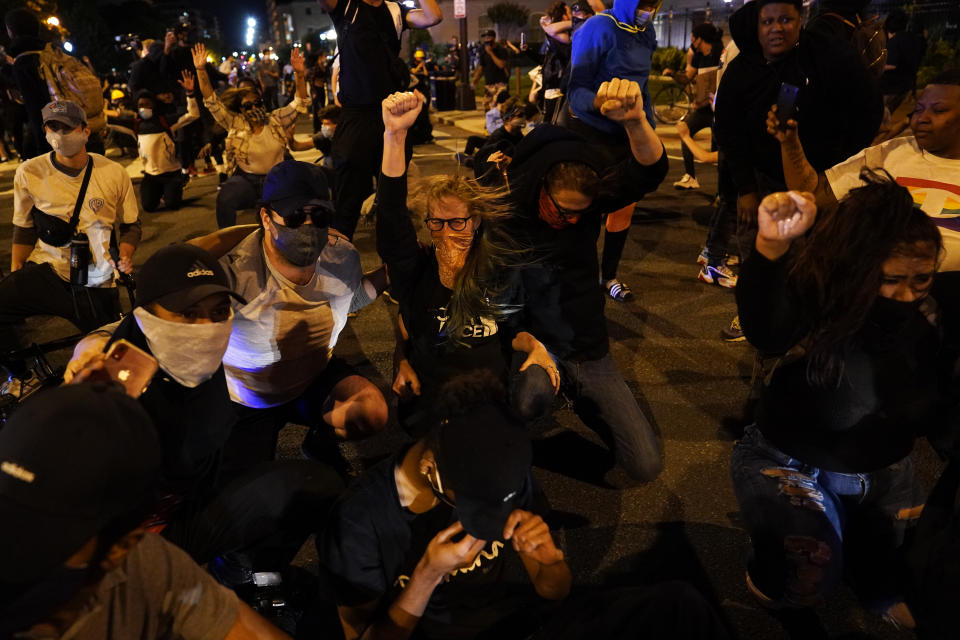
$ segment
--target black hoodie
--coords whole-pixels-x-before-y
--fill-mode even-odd
[[[591,146],[570,130],[550,125],[540,125],[517,145],[508,173],[513,216],[510,228],[520,246],[533,248],[531,254],[521,258],[527,262],[521,273],[526,299],[523,323],[525,328],[540,340],[555,357],[576,361],[595,360],[607,355],[609,349],[603,308],[605,297],[599,283],[599,268],[596,245],[604,213],[616,211],[641,199],[645,194],[655,190],[665,177],[669,165],[666,152],[655,165],[642,166],[631,155],[617,164],[600,149]],[[573,161],[588,165],[601,175],[601,193],[593,200],[592,214],[583,215],[577,223],[557,230],[540,219],[538,201],[545,174],[557,163]]]
[[[818,171],[823,171],[857,153],[870,144],[878,129],[883,112],[878,88],[849,44],[829,39],[817,33],[801,32],[798,46],[781,60],[769,63],[764,57],[757,35],[758,7],[751,2],[733,14],[729,21],[731,33],[741,53],[729,64],[722,78],[716,102],[716,135],[721,150],[727,159],[740,194],[759,192],[754,172],[760,172],[774,182],[784,184],[784,178],[779,143],[766,132],[766,116],[771,106],[776,103],[781,84],[785,82],[800,87],[797,106],[800,139],[810,164]]]

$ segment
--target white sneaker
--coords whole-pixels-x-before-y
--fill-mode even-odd
[[[673,183],[674,188],[682,190],[685,189],[699,189],[700,187],[698,180],[694,177],[688,174],[684,174],[681,179]]]

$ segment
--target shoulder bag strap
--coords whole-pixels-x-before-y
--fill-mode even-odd
[[[88,161],[83,180],[80,190],[70,222],[71,235],[75,233],[78,225],[80,213],[93,169],[94,160],[92,156],[88,156]]]

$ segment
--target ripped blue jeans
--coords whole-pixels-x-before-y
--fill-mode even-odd
[[[732,451],[731,474],[744,525],[751,537],[752,551],[747,573],[752,591],[776,606],[801,607],[815,606],[831,595],[844,577],[850,582],[866,607],[880,614],[902,599],[899,552],[907,527],[918,519],[924,498],[915,480],[910,457],[875,472],[854,474],[825,471],[788,456],[764,439],[758,428],[750,425]]]

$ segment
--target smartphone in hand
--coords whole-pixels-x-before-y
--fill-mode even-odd
[[[114,342],[106,353],[103,365],[103,369],[110,379],[122,385],[131,397],[137,398],[147,389],[158,368],[158,364],[155,358],[126,340],[121,339]]]
[[[777,101],[777,110],[776,114],[779,122],[779,128],[786,131],[787,125],[787,121],[791,119],[796,119],[797,110],[796,106],[799,90],[797,86],[784,82],[781,85]]]

